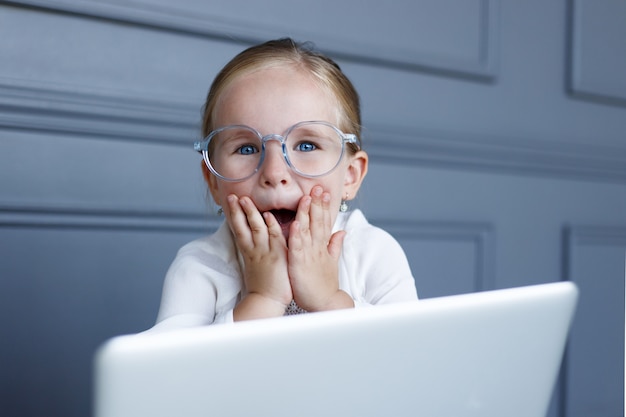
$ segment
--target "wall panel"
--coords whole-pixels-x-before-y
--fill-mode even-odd
[[[2,373],[0,380],[0,414],[4,416],[85,416],[91,412],[92,356],[98,346],[113,335],[139,332],[152,326],[156,317],[164,274],[176,251],[182,244],[210,230],[206,221],[188,222],[127,216],[83,216],[75,214],[19,213],[19,220],[15,213],[0,212],[0,250],[2,257],[0,264],[0,311],[3,318]]]
[[[23,80],[48,89],[82,93],[98,93],[126,97],[143,98],[157,106],[159,102],[186,103],[204,96],[205,92],[198,89],[198,84],[207,85],[206,71],[216,71],[239,48],[206,39],[112,21],[97,19],[84,19],[74,15],[62,13],[46,13],[41,11],[3,5],[0,15],[0,46],[3,52],[3,64],[0,70],[0,75],[9,79]]]
[[[375,224],[390,232],[399,241],[406,253],[415,278],[419,297],[424,298],[466,293],[494,289],[493,274],[494,260],[494,233],[490,225],[477,223],[441,222],[400,223],[395,220],[371,220]]]
[[[565,415],[569,417],[605,417],[622,415],[624,408],[624,333],[625,329],[624,314],[625,310],[624,299],[625,289],[626,229],[622,227],[593,227],[575,226],[567,229],[566,240],[568,279],[576,283],[580,290],[580,300],[572,330],[567,355],[567,368],[564,393]]]
[[[617,0],[609,1],[577,0],[570,0],[571,14],[571,35],[570,87],[573,94],[585,98],[618,105],[626,106],[626,41],[626,27],[623,23],[626,19],[626,3]]]
[[[0,208],[10,209],[47,208],[54,210],[71,209],[96,212],[120,211],[193,214],[202,215],[207,211],[206,190],[200,171],[200,157],[193,151],[192,146],[174,146],[150,142],[121,141],[104,138],[89,138],[56,134],[45,134],[20,131],[0,131],[0,175],[6,179],[0,198]]]
[[[336,54],[349,56],[354,59],[394,67],[431,71],[465,77],[491,78],[495,72],[496,54],[497,3],[493,0],[474,0],[470,1],[448,0],[442,1],[426,0],[388,4],[372,1],[355,4],[348,2],[339,3],[328,0],[322,0],[315,3],[298,2],[296,7],[280,7],[248,1],[214,1],[209,8],[200,2],[192,0],[180,1],[174,4],[161,0],[127,2],[74,0],[70,1],[24,0],[7,2],[99,18],[125,22],[195,35],[236,39],[254,42],[287,34],[301,38],[314,38],[319,46]],[[380,19],[384,15],[392,15],[391,19]],[[375,35],[380,32],[387,33],[384,37]],[[439,42],[433,43],[431,38],[437,38]],[[419,12],[428,9],[428,15]],[[372,46],[378,52],[372,55]]]

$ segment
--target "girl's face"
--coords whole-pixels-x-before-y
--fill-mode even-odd
[[[224,90],[218,99],[214,114],[215,127],[223,127],[229,125],[247,125],[257,130],[263,135],[282,134],[294,124],[303,121],[325,121],[337,126],[340,113],[334,98],[317,84],[310,75],[291,66],[276,66],[255,71],[238,77]],[[274,212],[286,236],[300,199],[306,195],[310,195],[312,187],[319,184],[330,196],[334,223],[342,199],[354,197],[367,170],[367,155],[361,151],[354,156],[346,152],[338,167],[324,177],[306,178],[297,174],[286,164],[279,141],[267,141],[265,159],[258,172],[248,179],[238,182],[223,181],[212,175],[208,178],[210,190],[216,204],[226,207],[226,197],[231,194],[250,197],[261,213],[268,211]]]

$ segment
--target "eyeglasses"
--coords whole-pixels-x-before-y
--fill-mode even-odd
[[[319,121],[304,121],[291,126],[283,135],[271,134],[264,136],[253,128],[243,125],[232,125],[220,128],[211,132],[204,140],[194,143],[194,149],[203,154],[204,161],[211,172],[221,179],[228,181],[242,181],[254,175],[260,168],[264,160],[267,141],[275,140],[281,144],[283,156],[288,166],[299,175],[306,177],[318,177],[326,175],[335,169],[343,157],[346,143],[357,143],[357,135],[344,133],[336,127],[327,122]]]

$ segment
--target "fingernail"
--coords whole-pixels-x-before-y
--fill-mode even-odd
[[[322,193],[322,188],[318,186],[315,186],[313,190],[313,195],[317,197],[319,197]]]

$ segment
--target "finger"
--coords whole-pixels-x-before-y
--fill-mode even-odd
[[[334,260],[338,260],[341,254],[344,239],[346,235],[346,232],[342,230],[334,233],[331,237],[328,246],[328,251],[330,255]]]
[[[269,235],[268,228],[263,217],[249,197],[243,197],[239,199],[239,203],[244,213],[251,233],[252,239],[255,245],[268,245],[268,237]]]
[[[329,233],[332,232],[332,228],[333,226],[332,222],[331,209],[331,198],[330,193],[324,193],[322,197],[322,202],[323,216],[324,214],[323,221],[325,230]]]
[[[329,221],[329,212],[328,210],[330,195],[323,191],[322,187],[317,186],[313,188],[311,195],[312,198],[310,212],[310,225],[312,240],[327,243],[330,232],[328,225]]]
[[[282,229],[275,217],[271,212],[264,212],[262,215],[268,230],[270,248],[273,248],[277,245],[284,247],[286,244],[285,238],[282,232]]]
[[[293,229],[293,224],[297,222],[298,223],[297,232],[303,235],[309,235],[310,223],[311,196],[303,196],[298,205],[295,220],[292,224],[292,229],[290,229],[290,236]]]
[[[304,248],[303,243],[303,237],[301,225],[298,220],[294,220],[290,226],[289,237],[289,244],[288,246],[291,256],[297,255],[301,254]]]
[[[227,198],[227,208],[224,212],[228,222],[238,244],[239,246],[248,247],[252,244],[252,237],[246,216],[239,202],[239,198],[235,195],[229,195]]]

